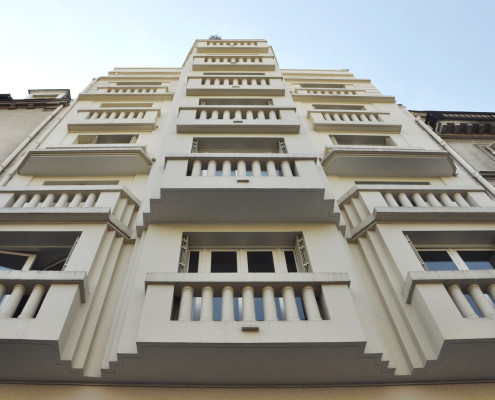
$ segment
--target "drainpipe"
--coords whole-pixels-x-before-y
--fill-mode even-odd
[[[0,166],[0,175],[12,161],[12,160],[18,156],[21,152],[36,136],[60,111],[63,107],[63,105],[59,105],[56,110],[55,110],[36,127],[33,131],[12,153]],[[71,104],[69,105],[63,114],[57,118],[51,128],[44,132],[33,145],[33,149],[36,149],[60,122],[67,113],[74,107],[77,102],[77,99]],[[0,182],[0,186],[5,186],[14,175],[17,168],[15,168],[7,174],[5,176]],[[88,86],[81,92],[84,93],[98,80],[95,77]]]
[[[477,181],[492,195],[495,196],[495,188],[485,179],[469,164],[447,143],[437,134],[432,130],[430,126],[425,123],[420,117],[414,117],[419,126],[425,131],[438,143]]]

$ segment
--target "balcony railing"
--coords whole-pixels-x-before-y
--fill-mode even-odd
[[[267,42],[258,40],[209,40],[207,41],[198,41],[196,48],[198,53],[213,53],[211,52],[220,53],[267,53],[268,49]]]
[[[138,200],[124,187],[104,187],[89,189],[73,186],[38,187],[18,189],[4,188],[0,189],[0,214],[3,221],[16,222],[86,222],[107,222],[116,229],[127,236],[131,236],[131,227],[140,204]]]
[[[276,67],[274,56],[235,56],[215,55],[209,56],[195,56],[193,62],[193,71],[226,71],[230,70],[237,71],[274,71]]]
[[[285,91],[282,78],[278,77],[242,76],[244,75],[227,77],[221,76],[201,77],[189,77],[186,91],[188,95],[208,95],[226,93],[233,95],[266,95],[275,96],[284,95]]]
[[[357,185],[339,199],[338,203],[349,225],[349,233],[351,237],[355,237],[372,228],[378,223],[399,222],[440,221],[452,222],[493,220],[495,216],[495,204],[484,191],[471,187],[465,187],[451,188],[435,186],[420,186],[413,185],[409,186],[389,185]]]
[[[86,109],[79,110],[72,123],[67,124],[69,131],[84,131],[107,130],[120,131],[139,130],[152,131],[155,127],[156,121],[160,114],[160,109],[144,108],[137,107],[128,109],[114,108]]]
[[[381,112],[361,111],[344,111],[334,110],[330,111],[314,110],[308,110],[308,117],[313,123],[315,131],[368,131],[391,132],[401,132],[401,124],[392,124],[388,113]]]
[[[363,89],[351,88],[345,88],[313,87],[311,88],[295,88],[291,93],[294,100],[307,101],[310,99],[316,101],[324,99],[334,99],[337,101],[341,101],[345,98],[350,101],[367,103],[371,102],[376,103],[393,103],[396,99],[392,96],[385,96],[376,91],[368,91]]]
[[[300,125],[295,113],[295,109],[291,108],[268,106],[203,106],[199,107],[183,107],[180,109],[177,127],[177,132],[182,133],[242,132],[253,133],[251,132],[286,133],[298,133]]]
[[[86,92],[80,94],[80,100],[109,100],[126,98],[136,100],[161,100],[170,99],[173,97],[173,93],[168,86],[158,85],[148,85],[145,82],[141,85],[121,85],[109,84],[97,85],[91,88]]]

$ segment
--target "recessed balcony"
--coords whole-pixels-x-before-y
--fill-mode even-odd
[[[326,153],[321,163],[327,175],[348,176],[404,177],[428,177],[451,176],[455,174],[456,168],[449,154],[442,150],[426,150],[419,148],[392,146],[384,146],[335,145],[326,148]]]
[[[177,124],[177,133],[299,133],[300,124],[295,112],[294,108],[287,107],[239,105],[226,106],[219,106],[180,107],[179,114]]]
[[[83,223],[107,223],[116,230],[127,237],[131,236],[131,227],[136,216],[140,203],[126,187],[106,186],[91,189],[79,186],[43,186],[39,187],[28,187],[20,189],[12,188],[0,188],[0,215],[3,222],[26,223],[68,223],[72,222]]]
[[[109,108],[87,109],[80,109],[76,115],[67,126],[69,131],[96,131],[100,130],[107,131],[151,131],[155,129],[156,121],[160,114],[160,109],[156,108],[140,107],[134,107],[132,108]]]
[[[333,221],[337,218],[333,213],[334,201],[326,191],[322,174],[318,169],[314,158],[291,156],[284,154],[242,154],[212,154],[170,155],[166,156],[166,164],[159,198],[151,199],[149,212],[145,212],[144,219],[145,225],[157,222],[257,222]]]
[[[481,189],[470,187],[450,187],[427,185],[357,185],[338,200],[338,204],[348,224],[348,234],[351,238],[355,238],[375,227],[378,223],[434,222],[452,222],[456,223],[465,222],[486,222],[495,220],[495,202]]]
[[[284,96],[285,90],[282,77],[268,77],[256,75],[209,75],[198,77],[189,77],[186,90],[187,95],[199,96],[200,95],[245,95],[256,96],[260,95],[269,96]]]
[[[276,68],[276,62],[274,56],[243,56],[209,55],[207,56],[194,56],[193,61],[193,71],[274,71]]]
[[[110,378],[126,371],[134,371],[134,379],[143,382],[157,382],[170,384],[251,385],[277,385],[320,384],[332,382],[349,382],[355,380],[355,369],[361,370],[360,379],[373,381],[393,373],[377,354],[365,354],[365,338],[349,290],[349,279],[346,273],[301,273],[297,274],[243,273],[215,273],[207,274],[155,273],[146,276],[146,294],[137,339],[137,350],[141,357],[122,355],[103,378]],[[151,371],[143,368],[144,363],[157,366]],[[345,360],[345,363],[328,363],[328,360]]]
[[[398,133],[401,131],[402,125],[395,123],[391,121],[389,113],[383,112],[361,111],[327,110],[308,110],[308,117],[312,122],[315,131],[340,131],[391,132]]]
[[[97,145],[88,146],[80,145],[64,147],[60,146],[51,148],[30,150],[18,168],[18,173],[22,175],[47,176],[92,176],[131,175],[148,173],[154,161],[147,155],[144,146],[128,145],[117,146]]]

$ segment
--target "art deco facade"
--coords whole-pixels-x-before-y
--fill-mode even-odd
[[[245,387],[315,387],[304,391],[279,389],[275,397],[317,396],[405,398],[434,391],[436,398],[481,395],[493,389],[495,340],[495,203],[485,189],[438,142],[436,134],[365,79],[356,78],[347,70],[281,70],[266,40],[196,40],[182,68],[119,68],[92,82],[56,123],[45,128],[42,142],[30,150],[0,187],[0,290],[4,296],[0,309],[0,378],[3,382],[72,384],[72,394],[63,386],[40,387],[17,384],[15,394],[54,393],[131,398],[133,393],[111,385]],[[139,389],[151,399],[171,389]],[[211,389],[216,397],[232,396],[232,390]],[[391,385],[363,391],[358,385]],[[192,396],[192,389],[182,389],[175,396]],[[257,395],[272,396],[266,388]],[[11,385],[0,387],[12,395]],[[236,396],[252,395],[239,389]],[[337,385],[351,388],[320,388]]]

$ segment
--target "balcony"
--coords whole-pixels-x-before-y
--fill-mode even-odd
[[[198,41],[196,45],[197,53],[210,53],[233,54],[237,53],[248,54],[253,54],[268,53],[268,48],[266,40],[208,40],[204,41]]]
[[[348,382],[355,379],[354,371],[359,368],[366,380],[375,380],[393,372],[374,354],[364,354],[365,339],[349,291],[349,279],[346,273],[302,273],[298,274],[240,273],[193,274],[179,273],[156,273],[147,275],[145,300],[137,338],[138,353],[145,356],[122,355],[103,378],[110,377],[125,371],[133,371],[135,381],[190,385],[277,385],[320,384],[332,382]],[[328,363],[328,360],[346,360],[346,363]],[[143,368],[144,364],[157,366],[151,370]]]
[[[130,108],[109,108],[87,109],[80,109],[72,122],[67,124],[68,130],[73,131],[151,131],[155,129],[156,121],[160,114],[160,108],[138,107]]]
[[[144,146],[129,145],[125,144],[120,146],[94,145],[90,146],[78,145],[65,147],[61,146],[43,149],[30,150],[18,168],[18,173],[22,175],[47,176],[108,176],[115,175],[120,176],[127,175],[144,174],[150,171],[153,161],[147,154]]]
[[[220,75],[211,75],[199,77],[189,77],[186,90],[187,95],[197,96],[204,95],[242,95],[257,96],[261,95],[270,96],[284,96],[285,90],[282,77],[268,77],[256,75],[237,75],[226,76]]]
[[[292,98],[296,101],[333,101],[337,102],[342,101],[364,103],[394,103],[396,99],[392,96],[385,96],[375,92],[370,93],[365,90],[354,88],[348,88],[343,85],[340,87],[331,88],[327,87],[318,87],[315,84],[315,87],[307,88],[296,88],[291,92]]]
[[[60,359],[60,355],[66,346],[69,333],[73,326],[72,322],[89,295],[86,272],[64,271],[14,271],[0,270],[0,298],[4,296],[0,306],[0,351],[2,355],[2,362],[0,369],[3,380],[41,380],[51,377],[60,376],[67,373],[67,367]]]
[[[447,188],[443,186],[407,185],[356,185],[338,200],[338,204],[348,224],[348,235],[352,238],[356,238],[369,230],[374,228],[376,224],[381,223],[430,222],[451,222],[455,223],[466,222],[486,222],[495,220],[495,204],[483,190],[471,187]]]
[[[408,274],[402,293],[404,301],[411,308],[415,310],[419,322],[422,326],[432,350],[443,360],[441,364],[435,363],[431,364],[429,370],[433,376],[440,371],[440,376],[452,376],[453,372],[458,379],[474,379],[478,380],[491,379],[495,373],[495,368],[492,355],[495,350],[495,311],[493,301],[495,297],[495,270],[476,270],[460,271],[412,271]]]
[[[254,154],[240,156],[239,154],[211,153],[212,154],[172,155],[166,156],[166,164],[159,198],[151,199],[149,212],[144,214],[144,224],[160,222],[271,222],[334,221],[336,217],[333,213],[334,201],[326,191],[322,174],[318,169],[314,158],[308,157],[289,156],[285,154]]]
[[[194,56],[193,61],[193,71],[274,71],[276,68],[276,62],[274,56],[230,56],[226,57],[225,55],[209,55],[207,56]]]
[[[238,105],[234,106],[219,106],[180,107],[177,125],[177,133],[299,133],[300,125],[295,112],[296,109],[287,107]]]
[[[390,119],[389,113],[381,112],[332,110],[327,111],[319,110],[308,110],[308,117],[312,122],[315,131],[327,131],[380,132],[389,132],[400,133],[402,125],[393,123]]]
[[[449,154],[443,150],[426,150],[419,148],[392,146],[335,145],[326,147],[324,158],[320,161],[327,175],[348,176],[404,177],[428,177],[451,176],[455,174],[456,168]]]
[[[97,222],[108,223],[111,227],[125,236],[130,237],[132,232],[131,228],[137,213],[140,203],[126,187],[106,186],[101,186],[97,188],[86,189],[79,186],[43,186],[41,187],[27,187],[22,189],[0,188],[0,215],[3,222],[26,223],[99,223]]]
[[[169,87],[159,83],[155,84],[144,82],[137,84],[136,83],[124,85],[113,83],[100,84],[92,87],[87,92],[79,94],[79,100],[100,101],[126,100],[128,101],[141,100],[156,101],[171,100],[174,94]]]

